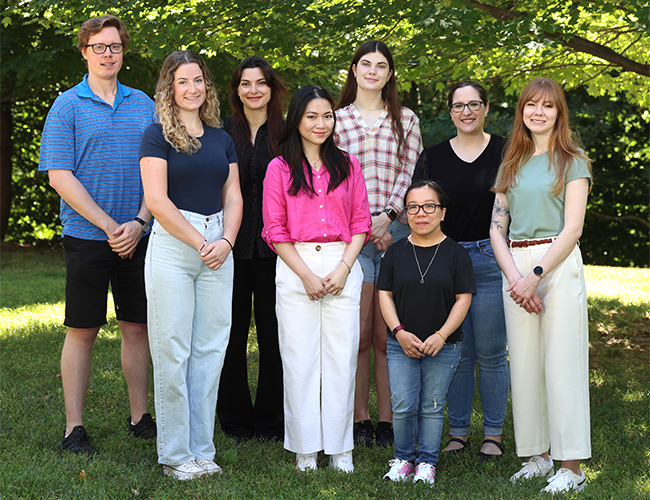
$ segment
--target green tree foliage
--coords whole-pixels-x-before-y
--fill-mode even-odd
[[[646,0],[333,0],[99,0],[95,2],[36,0],[4,0],[2,5],[1,88],[2,118],[2,204],[0,208],[3,238],[8,224],[7,238],[24,244],[50,239],[61,231],[57,221],[58,199],[42,174],[36,174],[40,134],[47,111],[57,94],[77,83],[86,71],[76,46],[76,29],[88,17],[108,12],[118,15],[128,24],[132,39],[119,80],[153,95],[157,72],[166,54],[182,47],[201,53],[209,62],[227,115],[225,88],[239,59],[254,53],[268,58],[293,91],[307,83],[323,84],[336,95],[354,50],[361,42],[371,38],[387,40],[395,56],[403,101],[420,114],[426,145],[451,136],[444,95],[451,81],[470,77],[486,83],[495,93],[490,126],[495,133],[507,134],[517,93],[534,76],[549,76],[562,84],[570,97],[575,123],[590,156],[595,159],[596,184],[591,195],[584,238],[587,262],[623,265],[647,265],[648,126],[650,122],[647,7]]]

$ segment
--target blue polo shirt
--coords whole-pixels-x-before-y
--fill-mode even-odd
[[[143,195],[139,164],[139,150],[142,134],[146,127],[153,122],[155,108],[151,99],[141,91],[124,86],[117,82],[117,93],[112,107],[92,92],[88,84],[86,75],[83,81],[57,98],[48,114],[42,136],[39,165],[39,171],[45,172],[51,169],[70,169],[97,204],[119,224],[132,220],[138,213]],[[63,234],[82,239],[104,241],[108,239],[103,230],[92,224],[76,212],[62,198],[60,209],[60,215],[63,226]]]

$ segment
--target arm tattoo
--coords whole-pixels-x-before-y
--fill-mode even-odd
[[[504,229],[503,221],[505,218],[506,222],[510,217],[510,213],[508,205],[499,201],[498,199],[495,199],[492,216],[491,224],[491,228],[500,229]]]

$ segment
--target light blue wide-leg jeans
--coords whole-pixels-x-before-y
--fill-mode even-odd
[[[501,291],[502,275],[494,257],[489,239],[477,241],[459,243],[467,250],[473,265],[477,292],[472,298],[472,303],[463,324],[463,344],[460,363],[450,386],[447,399],[451,435],[462,436],[469,435],[470,421],[476,384],[475,365],[478,364],[479,382],[483,414],[483,431],[485,435],[498,436],[502,434],[503,423],[505,418],[510,387],[510,379],[506,353],[506,332],[503,302]]]
[[[145,280],[148,305],[148,334],[154,373],[155,403],[158,434],[157,443],[159,464],[178,465],[194,459],[213,459],[215,454],[213,437],[218,386],[230,333],[233,278],[233,260],[230,254],[219,270],[211,270],[202,262],[196,250],[168,233],[160,224],[155,223],[149,242],[145,263]],[[184,217],[211,243],[223,236],[223,212],[208,216],[180,210]]]

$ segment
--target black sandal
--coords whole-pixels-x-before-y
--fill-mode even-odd
[[[446,451],[443,450],[443,453],[449,453],[456,454],[461,452],[468,448],[469,444],[469,438],[468,436],[467,440],[463,440],[457,437],[452,437],[448,442],[445,448],[451,443],[454,442],[462,444],[463,446],[462,448]]]
[[[496,441],[492,439],[484,439],[483,444],[487,443],[496,445],[500,450],[501,454],[497,455],[487,454],[481,451],[477,452],[477,456],[481,462],[487,462],[496,461],[501,459],[505,451],[503,443]]]

